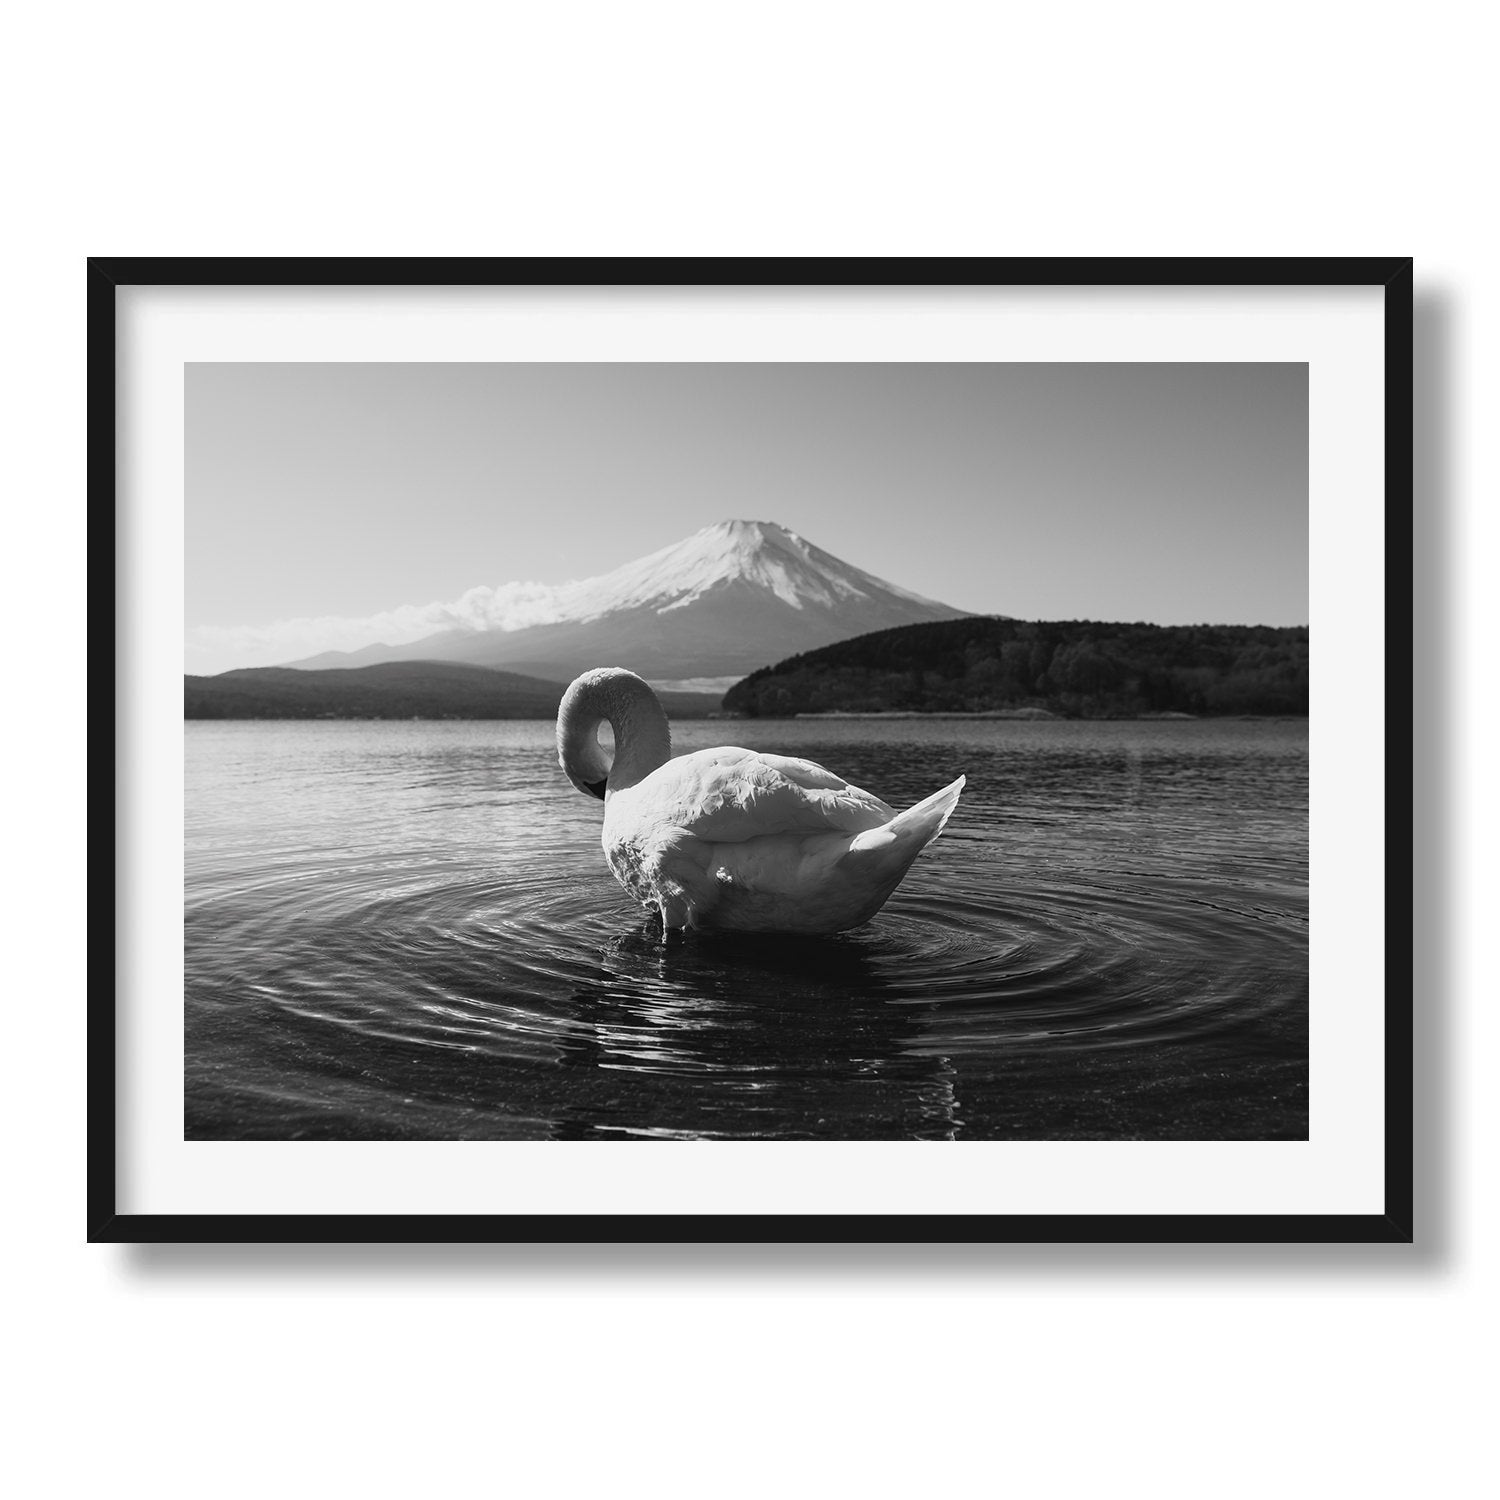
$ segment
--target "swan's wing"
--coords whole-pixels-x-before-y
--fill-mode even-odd
[[[809,760],[759,752],[754,757],[763,765],[769,767],[793,783],[808,790],[840,790],[848,788],[849,784],[842,778]]]
[[[708,843],[736,843],[763,836],[793,832],[859,833],[886,824],[895,813],[880,799],[810,761],[726,747],[679,757],[653,773],[636,789],[650,805],[639,810],[650,818],[687,831]]]

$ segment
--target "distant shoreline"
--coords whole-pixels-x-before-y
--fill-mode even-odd
[[[1129,715],[1067,716],[1045,711],[919,711],[841,711],[809,712],[759,718],[754,716],[716,713],[672,715],[673,723],[700,722],[737,723],[846,720],[865,721],[950,720],[970,721],[977,720],[1064,723],[1161,722],[1307,722],[1309,715],[1268,715],[1246,714],[1199,715],[1171,713]],[[184,723],[409,723],[554,723],[554,717],[517,715],[495,716],[340,714],[324,713],[315,715],[185,714]]]
[[[791,714],[792,719],[991,719],[1033,721],[1063,721],[1067,716],[1040,709],[1013,709],[977,711],[939,710],[934,711],[906,710],[853,711],[843,710],[808,711]],[[1162,714],[1149,717],[1170,718],[1188,718],[1193,716],[1182,714]]]
[[[1043,710],[1022,710],[961,711],[874,711],[862,712],[834,710],[796,713],[788,717],[799,719],[840,719],[885,720],[935,719],[1071,722],[1146,722],[1169,721],[1208,722],[1218,720],[1249,721],[1295,721],[1308,719],[1307,715],[1277,714],[1264,715],[1258,714],[1197,715],[1180,712],[1099,715],[1095,716],[1058,714]]]

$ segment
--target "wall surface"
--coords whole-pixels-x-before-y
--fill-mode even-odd
[[[1478,920],[1494,909],[1486,656],[1494,632],[1496,311],[1489,54],[1459,6],[1070,7],[767,5],[744,12],[685,5],[386,8],[273,1],[250,12],[147,2],[129,7],[33,7],[11,24],[8,118],[4,489],[9,508],[10,660],[7,1081],[8,1463],[21,1495],[85,1495],[118,1483],[155,1495],[1198,1495],[1473,1494],[1491,1463],[1496,1276],[1494,986]],[[89,1248],[83,1237],[83,735],[78,670],[89,603],[102,655],[110,626],[105,561],[83,588],[83,258],[87,255],[395,254],[1414,254],[1418,289],[1418,812],[1420,1243],[1394,1248],[621,1247]]]

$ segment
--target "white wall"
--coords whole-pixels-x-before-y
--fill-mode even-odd
[[[579,1494],[1449,1495],[1475,1493],[1492,1456],[1495,1221],[1494,989],[1474,919],[1493,908],[1494,875],[1482,856],[1494,791],[1482,783],[1495,504],[1496,316],[1490,53],[1464,6],[952,6],[357,6],[272,3],[245,10],[144,3],[30,9],[8,23],[6,279],[6,597],[15,600],[9,685],[6,1088],[8,1458],[22,1495],[84,1495],[115,1481],[159,1495]],[[83,1245],[80,654],[83,599],[83,256],[295,253],[1415,254],[1419,289],[1420,862],[1421,1242],[1416,1248],[843,1250],[132,1249]]]

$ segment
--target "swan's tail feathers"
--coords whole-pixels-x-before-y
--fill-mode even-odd
[[[956,806],[967,777],[961,776],[954,782],[902,812],[880,827],[859,834],[852,842],[849,852],[856,853],[899,845],[910,849],[912,856],[939,836]]]

